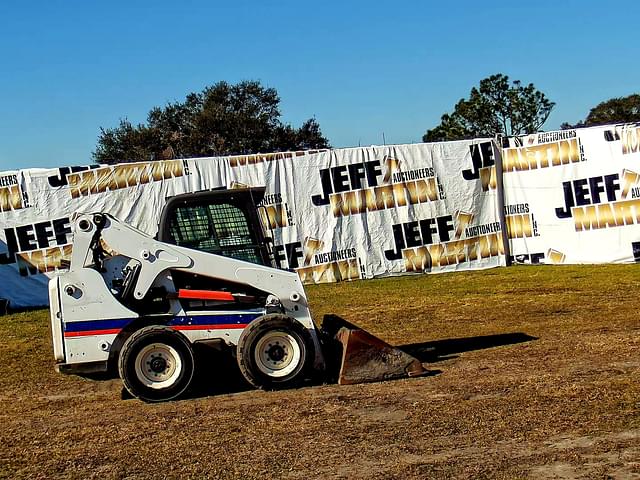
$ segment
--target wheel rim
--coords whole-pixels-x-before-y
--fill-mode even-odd
[[[145,386],[154,389],[161,389],[173,386],[178,380],[183,369],[183,362],[177,350],[169,345],[158,343],[154,343],[146,346],[139,352],[136,358],[135,367],[136,375],[139,381]]]
[[[270,331],[261,337],[257,343],[254,353],[255,364],[262,373],[274,378],[281,378],[287,376],[296,370],[300,364],[304,355],[301,344],[292,334],[282,331]]]

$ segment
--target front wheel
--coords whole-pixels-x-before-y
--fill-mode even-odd
[[[314,346],[307,329],[294,319],[280,314],[269,314],[254,320],[243,332],[239,340],[237,348],[237,358],[240,370],[247,381],[256,387],[268,389],[287,388],[297,386],[305,379],[314,359]]]
[[[192,349],[188,341],[180,334],[164,326],[150,326],[141,329],[130,336],[124,344],[120,353],[118,365],[119,373],[126,389],[134,396],[148,402],[160,402],[175,399],[184,393],[190,386],[194,371],[194,357]]]

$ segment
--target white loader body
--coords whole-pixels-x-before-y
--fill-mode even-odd
[[[239,260],[159,242],[136,229],[106,214],[77,214],[74,220],[74,247],[69,271],[52,279],[49,286],[52,332],[55,358],[62,370],[93,371],[106,370],[114,345],[141,326],[162,325],[180,333],[191,343],[218,340],[229,346],[236,346],[244,329],[256,318],[266,315],[270,307],[300,323],[307,331],[314,344],[314,368],[323,369],[323,359],[317,333],[311,317],[304,289],[297,274]],[[184,272],[202,279],[210,278],[230,286],[223,292],[180,290],[172,279],[178,272]],[[263,292],[268,299],[264,305],[243,308],[243,295],[228,290],[236,285]],[[166,304],[161,311],[144,314],[132,309],[131,305],[145,300],[154,289],[163,292],[157,300]],[[197,303],[197,308],[189,309],[189,303]]]

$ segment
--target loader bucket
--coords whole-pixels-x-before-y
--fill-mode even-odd
[[[414,357],[392,346],[371,334],[335,315],[325,315],[321,329],[329,379],[342,385],[373,382],[421,375],[427,372],[422,366],[421,362]]]

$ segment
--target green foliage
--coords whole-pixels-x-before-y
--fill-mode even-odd
[[[101,132],[96,150],[93,155],[96,160],[102,163],[117,163],[119,158],[122,161],[128,161],[147,160],[158,155],[167,145],[162,143],[160,132],[154,128],[148,127],[142,124],[135,126],[125,119],[121,119],[118,127],[111,129],[106,129],[101,128]]]
[[[625,123],[640,122],[640,94],[633,94],[626,97],[619,97],[610,99],[599,104],[591,109],[586,119],[574,125],[567,123],[562,123],[561,128],[565,129],[616,123]]]
[[[426,132],[422,140],[426,142],[455,140],[479,137],[491,137],[498,133],[510,136],[537,132],[547,119],[555,103],[551,101],[531,83],[524,87],[518,79],[509,84],[509,77],[502,74],[496,74],[480,81],[479,88],[473,87],[468,99],[462,99],[455,105],[453,113],[442,115],[440,125]]]
[[[315,119],[306,120],[299,129],[281,122],[279,109],[280,99],[275,89],[263,87],[258,81],[244,81],[234,85],[223,81],[207,87],[201,92],[188,94],[183,102],[169,103],[164,107],[155,107],[148,113],[147,124],[133,125],[124,118],[118,127],[107,129],[102,128],[93,158],[102,163],[110,163],[179,157],[196,157],[321,148],[329,147],[328,140],[323,136],[319,125]]]

